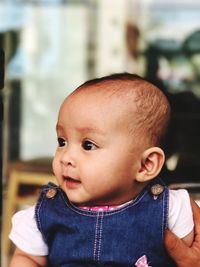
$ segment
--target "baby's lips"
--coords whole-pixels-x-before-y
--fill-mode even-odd
[[[62,176],[65,178],[63,179],[69,181],[73,182],[80,183],[80,180],[79,180],[75,178],[73,178],[69,176]]]

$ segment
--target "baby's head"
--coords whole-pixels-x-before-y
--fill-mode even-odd
[[[135,74],[123,73],[121,74],[115,74],[87,81],[75,90],[71,95],[72,96],[81,93],[85,94],[86,99],[88,94],[94,94],[99,100],[108,105],[112,114],[115,115],[110,106],[111,102],[119,112],[119,116],[121,115],[122,123],[128,127],[127,129],[133,134],[133,142],[137,142],[136,137],[143,138],[148,142],[150,146],[162,146],[165,138],[171,111],[169,103],[166,97],[162,91],[154,85],[137,75]]]
[[[64,100],[59,113],[57,128],[58,140],[59,145],[54,159],[53,166],[54,172],[60,185],[72,202],[83,204],[120,204],[129,200],[139,193],[149,180],[157,176],[161,169],[164,162],[164,153],[160,146],[163,140],[167,127],[170,115],[170,107],[168,102],[161,90],[138,76],[130,74],[124,73],[109,76],[89,81],[80,86]]]

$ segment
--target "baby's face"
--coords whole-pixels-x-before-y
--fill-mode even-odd
[[[115,101],[102,101],[101,96],[94,93],[78,93],[66,99],[60,109],[57,126],[58,146],[53,162],[53,169],[59,184],[66,194],[71,202],[78,204],[96,205],[103,204],[121,204],[133,198],[138,192],[138,184],[135,180],[136,173],[140,167],[140,161],[143,150],[141,144],[137,141],[133,143],[133,138],[128,132],[124,116]]]

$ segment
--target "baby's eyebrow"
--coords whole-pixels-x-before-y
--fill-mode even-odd
[[[101,135],[105,135],[107,133],[104,130],[94,126],[95,127],[91,126],[86,126],[88,127],[76,127],[76,130],[83,133],[87,134],[88,133],[92,133]],[[62,132],[63,130],[63,126],[57,123],[56,126],[56,131],[58,132]]]
[[[92,133],[104,135],[107,133],[105,131],[97,127],[87,126],[89,127],[77,127],[77,130],[83,133]]]

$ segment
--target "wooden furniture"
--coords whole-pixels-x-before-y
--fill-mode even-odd
[[[51,164],[51,160],[34,160],[32,161],[20,161],[9,164],[8,169],[8,182],[6,191],[5,196],[3,214],[3,240],[2,244],[3,256],[8,257],[11,247],[11,243],[8,237],[9,233],[11,229],[11,219],[13,215],[17,210],[21,209],[26,206],[33,205],[36,201],[38,197],[39,193],[39,188],[49,182],[57,183],[52,171]]]

